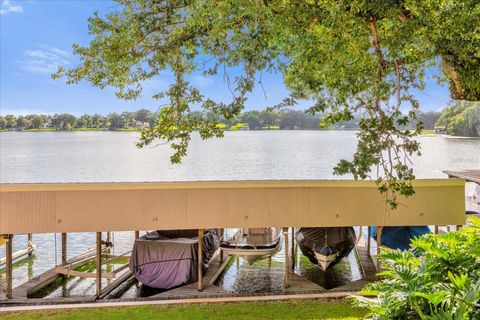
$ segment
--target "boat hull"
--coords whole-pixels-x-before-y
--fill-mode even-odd
[[[296,240],[302,252],[312,263],[317,265],[325,271],[338,263],[351,252],[355,245],[356,237],[353,227],[336,227],[322,228],[296,228]]]
[[[225,254],[244,257],[251,264],[261,259],[273,256],[281,250],[282,246],[282,237],[281,228],[258,228],[254,229],[246,229],[247,231],[240,229],[228,240],[221,241],[221,249]]]

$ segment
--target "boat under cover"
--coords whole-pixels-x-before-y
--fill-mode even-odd
[[[168,289],[182,285],[198,281],[197,267],[198,257],[198,230],[173,230],[171,231],[153,231],[135,240],[134,246],[132,252],[129,267],[135,277],[142,283],[150,287],[164,289]],[[203,238],[203,252],[202,257],[203,271],[205,271],[211,258],[219,246],[219,239],[217,230],[213,229],[205,230]]]
[[[324,271],[332,267],[339,262],[351,252],[355,245],[356,237],[353,227],[317,227],[315,228],[296,228],[296,239],[302,252],[311,262],[320,266]]]
[[[245,257],[250,264],[263,258],[272,256],[281,250],[282,246],[281,236],[282,234],[282,228],[240,228],[230,237],[228,239],[222,240],[220,246],[222,251],[229,255],[232,255]]]
[[[399,227],[383,227],[381,235],[381,245],[394,249],[407,250],[410,248],[410,243],[413,238],[421,236],[432,232],[428,226],[401,226]],[[371,232],[371,236],[376,239],[377,229],[376,227],[370,227]]]

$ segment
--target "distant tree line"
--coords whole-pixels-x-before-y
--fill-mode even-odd
[[[17,117],[13,115],[0,116],[0,129],[5,130],[19,130],[42,129],[67,130],[86,129],[99,129],[107,130],[130,129],[134,128],[142,129],[155,124],[156,115],[149,110],[145,109],[141,109],[134,112],[111,113],[105,116],[98,114],[88,115],[90,114],[84,114],[78,117],[71,114],[66,113],[50,115],[40,115],[32,114],[23,116],[21,115]]]
[[[442,111],[441,115],[436,124],[438,126],[444,126],[447,134],[459,136],[480,137],[480,102],[459,101],[455,101]]]
[[[32,114],[18,117],[11,115],[0,116],[0,130],[39,130],[43,129],[58,130],[80,130],[84,129],[103,130],[142,129],[156,125],[155,124],[159,115],[147,109],[141,109],[134,112],[111,113],[105,116],[98,114],[84,114],[78,117],[67,113],[48,115],[40,115]],[[218,122],[223,125],[225,129],[258,130],[272,129],[295,130],[313,130],[320,129],[321,114],[313,115],[300,110],[264,111],[245,111],[233,119],[223,119],[210,112],[193,112],[196,117],[217,118]],[[432,129],[440,116],[440,112],[429,112],[420,114],[420,118],[426,129]],[[339,122],[328,129],[355,130],[359,128],[359,118],[357,117],[349,121]]]

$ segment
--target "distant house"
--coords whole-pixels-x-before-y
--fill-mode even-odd
[[[148,122],[144,122],[136,120],[134,120],[133,127],[137,128],[141,130],[147,129],[151,126],[150,125]]]
[[[435,126],[434,129],[435,134],[446,134],[446,127],[444,126]]]

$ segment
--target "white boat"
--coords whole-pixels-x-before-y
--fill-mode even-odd
[[[221,240],[220,248],[223,252],[230,255],[245,257],[250,264],[263,258],[272,256],[281,250],[282,246],[282,228],[240,228],[231,236]]]

